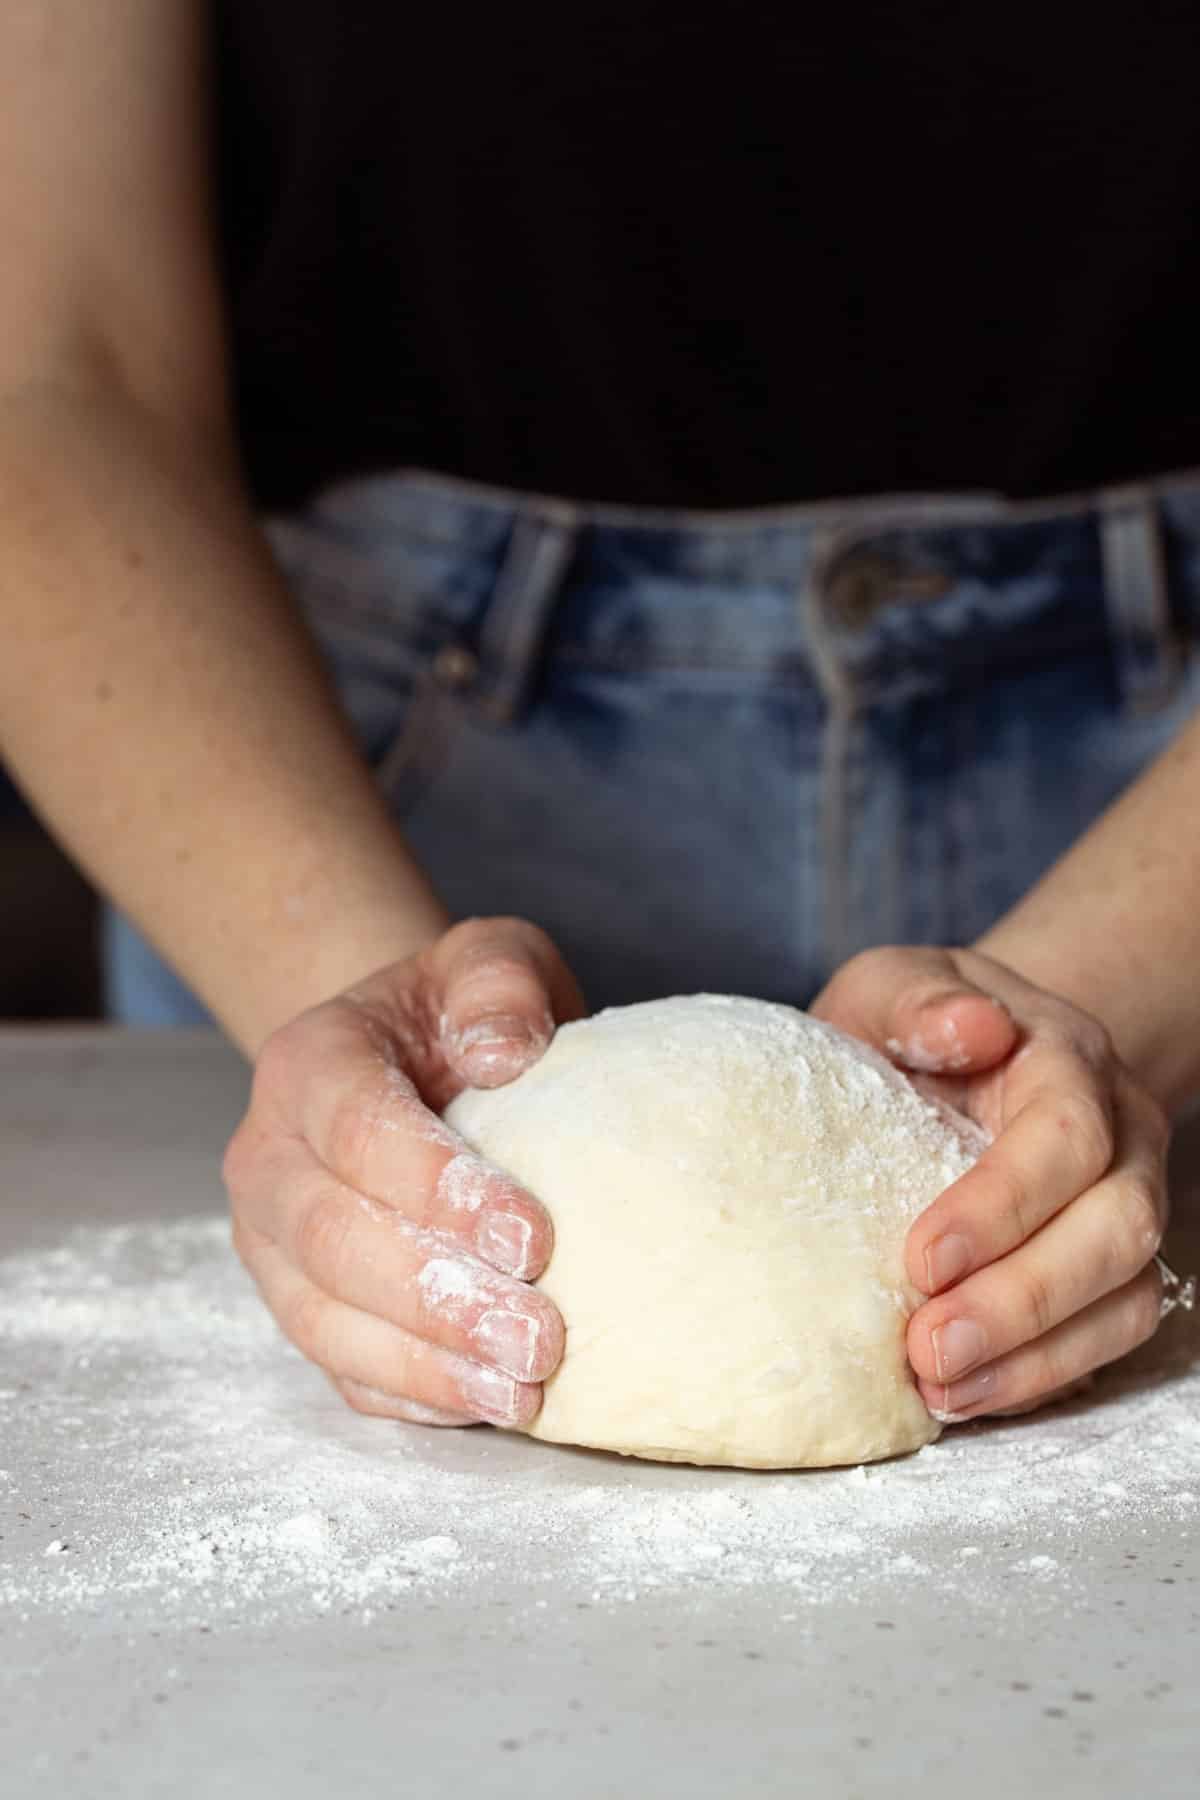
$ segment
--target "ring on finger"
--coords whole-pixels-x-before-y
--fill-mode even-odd
[[[1164,1319],[1177,1308],[1190,1312],[1195,1308],[1197,1291],[1197,1278],[1195,1273],[1183,1278],[1173,1269],[1161,1255],[1156,1254],[1152,1260],[1159,1274],[1162,1285],[1160,1318]]]

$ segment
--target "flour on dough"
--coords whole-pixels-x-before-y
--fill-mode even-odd
[[[556,1248],[539,1286],[558,1304],[568,1328],[565,1361],[548,1384],[533,1436],[657,1459],[768,1468],[858,1463],[916,1449],[939,1433],[913,1383],[903,1346],[906,1322],[918,1299],[903,1273],[903,1246],[910,1222],[973,1162],[986,1141],[972,1124],[922,1098],[893,1066],[855,1041],[794,1009],[746,999],[698,994],[615,1009],[561,1028],[544,1058],[509,1087],[461,1094],[445,1117],[468,1142],[539,1196],[554,1219]]]

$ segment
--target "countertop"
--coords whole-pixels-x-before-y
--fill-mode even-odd
[[[481,1430],[441,1433],[356,1418],[275,1333],[229,1251],[217,1161],[246,1096],[243,1065],[208,1035],[0,1030],[0,1784],[5,1798],[382,1795],[510,1797],[926,1796],[1182,1796],[1200,1793],[1200,1330],[1180,1315],[1086,1396],[1032,1418],[956,1429],[918,1456],[863,1470],[770,1475],[658,1467]],[[1176,1142],[1174,1263],[1200,1267],[1200,1130]]]

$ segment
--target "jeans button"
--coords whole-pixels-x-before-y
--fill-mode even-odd
[[[906,563],[898,557],[877,551],[856,551],[848,554],[830,570],[825,583],[826,598],[830,614],[851,630],[863,630],[879,610],[886,604],[919,604],[940,598],[950,590],[954,580],[948,572],[932,567],[918,567]]]
[[[474,654],[463,646],[456,644],[446,644],[439,649],[434,658],[432,668],[434,678],[440,686],[452,690],[460,690],[471,684],[476,678],[479,668],[478,660]]]
[[[894,586],[898,570],[894,560],[873,552],[858,552],[847,556],[830,571],[826,581],[826,599],[831,614],[850,629],[859,630],[867,625]]]

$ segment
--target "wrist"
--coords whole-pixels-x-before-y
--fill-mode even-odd
[[[189,866],[187,882],[171,880],[172,868],[156,865],[167,881],[156,884],[141,922],[241,1049],[252,1059],[275,1031],[301,1013],[335,996],[386,965],[402,962],[422,952],[448,929],[449,915],[371,787],[349,781],[341,788],[337,810],[317,808],[306,818],[286,817],[285,806],[256,808],[257,818],[239,820],[231,841],[255,848],[230,862],[229,845],[207,845]]]
[[[1176,1032],[1156,1002],[1157,986],[1151,971],[1141,968],[1141,958],[1123,934],[1111,934],[1105,943],[1093,944],[1082,929],[1074,908],[1070,919],[1058,920],[1043,907],[1031,908],[1028,919],[1020,906],[977,940],[971,948],[1005,965],[1026,980],[1087,1013],[1104,1025],[1129,1072],[1170,1112],[1187,1096],[1191,1083],[1182,1066]]]
[[[345,991],[385,966],[409,961],[438,940],[450,926],[450,917],[419,871],[406,861],[385,879],[361,886],[339,883],[336,892],[288,885],[262,929],[246,937],[241,956],[243,980],[236,996],[221,1010],[225,1023],[240,1046],[253,1058],[271,1033],[299,1014]]]

